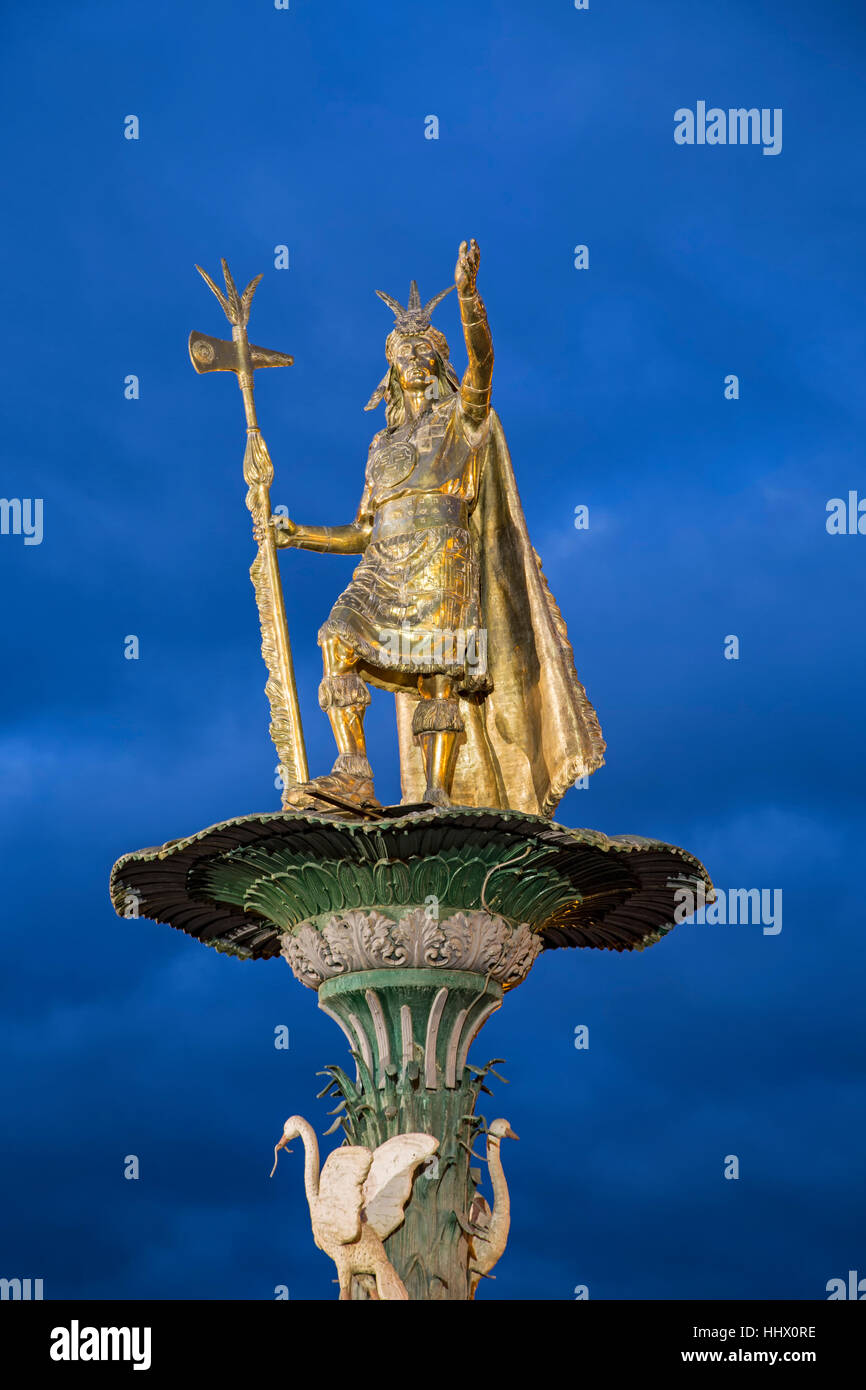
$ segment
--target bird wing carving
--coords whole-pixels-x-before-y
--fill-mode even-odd
[[[431,1136],[419,1133],[397,1135],[378,1147],[373,1156],[370,1172],[364,1187],[364,1207],[367,1222],[380,1238],[385,1240],[403,1221],[405,1207],[410,1198],[415,1171],[422,1162],[433,1155],[438,1148],[438,1140]]]
[[[487,1239],[492,1213],[489,1205],[483,1195],[476,1191],[471,1203],[469,1213],[469,1220],[471,1225],[477,1228],[478,1236],[482,1239]]]
[[[315,1205],[314,1222],[315,1234],[337,1244],[349,1244],[359,1239],[361,1232],[361,1213],[364,1183],[370,1171],[373,1156],[368,1148],[359,1146],[344,1146],[331,1153],[325,1163],[321,1173],[318,1196]]]

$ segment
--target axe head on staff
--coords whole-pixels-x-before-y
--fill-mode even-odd
[[[214,371],[233,371],[239,375],[246,367],[240,345],[237,341],[212,337],[194,330],[189,336],[189,353],[192,364],[198,374]],[[253,369],[268,367],[279,367],[293,365],[293,358],[286,354],[252,344],[248,344],[250,358]]]

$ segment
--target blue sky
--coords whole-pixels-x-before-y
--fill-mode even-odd
[[[5,339],[3,497],[44,499],[43,544],[0,535],[4,603],[0,823],[4,865],[3,1114],[1,1275],[44,1278],[46,1297],[270,1298],[279,1283],[296,1299],[333,1297],[332,1266],[312,1245],[297,1162],[268,1183],[271,1148],[289,1112],[326,1127],[316,1068],[345,1058],[343,1038],[281,961],[242,965],[148,921],[118,921],[107,898],[108,870],[119,855],[245,812],[277,809],[241,477],[242,402],[228,378],[194,376],[185,347],[190,328],[222,335],[222,314],[192,267],[228,260],[240,281],[265,271],[253,310],[252,340],[295,355],[291,370],[257,374],[258,411],[278,470],[273,496],[302,521],[337,523],[355,514],[369,438],[382,422],[361,409],[380,376],[389,317],[373,290],[403,298],[414,276],[425,299],[449,284],[460,239],[476,236],[496,355],[494,401],[506,429],[528,520],[608,742],[607,766],[559,806],[560,822],[663,838],[698,854],[719,886],[783,890],[783,927],[684,925],[644,954],[549,951],[478,1038],[475,1060],[505,1055],[510,1084],[487,1103],[522,1135],[504,1154],[513,1190],[513,1235],[486,1298],[570,1299],[579,1283],[595,1298],[822,1298],[827,1280],[865,1266],[862,987],[864,536],[828,536],[825,505],[855,488],[864,496],[863,11],[853,3],[590,2],[364,7],[343,0],[131,6],[50,3],[8,14],[3,56]],[[351,571],[351,560],[288,552],[282,565],[311,769],[325,771],[334,754],[315,696],[321,668],[315,632]],[[783,151],[674,144],[674,110],[697,102],[784,110]],[[392,703],[380,694],[367,719],[380,797],[399,796]],[[460,369],[464,360],[453,296],[436,313]],[[573,269],[574,245],[589,245],[589,270]],[[276,1025],[290,1027],[290,1051],[274,1051]],[[140,117],[140,140],[122,138],[126,115]],[[128,1153],[140,1156],[140,1180],[122,1177]],[[725,1155],[740,1157],[740,1179],[723,1179]],[[140,637],[140,660],[123,659],[126,635]],[[127,374],[140,377],[140,400],[123,399]],[[576,505],[590,507],[589,530],[573,528]],[[590,1028],[589,1050],[572,1047],[577,1024]],[[290,247],[290,270],[273,268],[278,244]],[[740,637],[739,661],[722,655],[728,634]],[[427,115],[439,116],[439,140],[424,140]]]

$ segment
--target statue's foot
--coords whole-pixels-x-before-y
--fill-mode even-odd
[[[283,809],[298,810],[322,810],[327,807],[338,808],[342,803],[357,806],[359,810],[380,809],[380,804],[375,796],[372,770],[366,757],[340,753],[331,772],[304,783],[288,784],[284,790],[282,800]]]

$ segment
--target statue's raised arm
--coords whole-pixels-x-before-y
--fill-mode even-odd
[[[468,366],[461,383],[460,391],[462,408],[471,425],[479,426],[484,423],[489,414],[494,353],[485,307],[476,287],[477,274],[480,261],[480,250],[474,238],[469,244],[462,242],[459,249],[455,277],[468,360]]]

